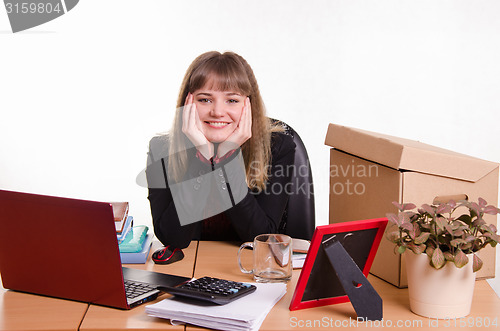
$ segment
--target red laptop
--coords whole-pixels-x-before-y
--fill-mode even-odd
[[[31,293],[113,307],[127,309],[156,298],[159,293],[156,286],[176,286],[190,278],[126,268],[122,268],[120,258],[111,204],[107,203],[64,198],[0,190],[0,272],[4,288]],[[132,291],[125,288],[131,283],[135,283],[131,288],[143,287],[142,291]]]

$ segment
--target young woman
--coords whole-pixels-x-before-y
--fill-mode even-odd
[[[264,106],[252,69],[242,57],[232,52],[208,52],[197,57],[187,71],[182,84],[177,104],[178,108],[172,128],[168,135],[156,137],[151,140],[146,173],[148,181],[150,203],[155,235],[167,247],[154,253],[154,261],[161,263],[160,257],[170,254],[174,248],[186,248],[192,239],[251,241],[258,234],[279,232],[288,199],[286,188],[289,183],[294,160],[295,146],[291,136],[285,134],[282,126],[266,117]]]

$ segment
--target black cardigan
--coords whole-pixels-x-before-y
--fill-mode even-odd
[[[271,137],[271,149],[272,155],[268,181],[265,190],[258,192],[246,188],[247,192],[230,208],[224,211],[225,215],[230,221],[236,233],[242,241],[252,241],[256,235],[267,233],[277,233],[288,201],[287,186],[290,181],[295,152],[295,144],[292,137],[284,133],[273,133]],[[156,188],[150,184],[148,198],[150,202],[154,231],[157,238],[164,244],[179,248],[186,248],[193,239],[199,239],[201,234],[201,221],[181,226],[171,191],[165,178],[163,178],[166,188]],[[157,166],[160,162],[152,156],[151,146],[159,142],[165,146],[161,147],[166,150],[167,140],[155,136],[150,143],[150,149],[147,172],[149,182],[153,176],[161,176]],[[161,173],[163,177],[167,175],[163,165]],[[167,159],[162,159],[162,165],[167,164]]]

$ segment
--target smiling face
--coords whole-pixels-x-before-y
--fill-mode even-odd
[[[207,88],[203,88],[193,92],[194,99],[193,102],[196,106],[197,111],[202,125],[202,131],[207,139],[211,142],[218,143],[225,141],[231,135],[238,125],[240,120],[245,101],[246,96],[236,91],[219,91]]]

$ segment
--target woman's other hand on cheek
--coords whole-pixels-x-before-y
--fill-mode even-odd
[[[200,119],[196,108],[196,104],[192,102],[194,98],[191,93],[188,93],[182,110],[183,114],[182,119],[182,131],[188,138],[203,156],[208,160],[213,156],[214,148],[212,143],[208,141],[202,131],[202,127]]]
[[[233,132],[225,141],[220,144],[217,152],[217,156],[221,157],[230,151],[238,148],[244,144],[247,140],[251,138],[252,134],[252,119],[251,104],[248,96],[246,99],[238,125]]]

